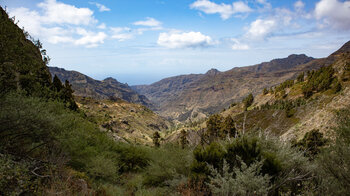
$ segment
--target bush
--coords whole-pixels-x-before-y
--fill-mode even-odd
[[[320,155],[317,161],[319,168],[317,172],[319,179],[319,192],[323,194],[342,195],[348,195],[350,191],[350,132],[350,113],[349,109],[338,111],[338,121],[340,125],[339,127],[335,129],[336,133],[336,141],[328,148],[323,151]]]
[[[0,154],[12,154],[18,160],[22,160],[26,162],[32,159],[37,160],[59,168],[58,170],[68,166],[77,171],[85,173],[96,182],[106,182],[115,183],[121,173],[143,169],[149,164],[149,159],[147,153],[141,148],[127,144],[118,143],[114,141],[103,132],[98,129],[97,125],[93,124],[85,119],[80,113],[74,112],[66,108],[63,103],[37,98],[29,97],[17,93],[13,93],[2,97],[0,101],[1,108],[0,113]],[[39,174],[45,174],[49,172],[49,168],[42,164],[36,164],[33,166],[28,165],[27,169],[31,171],[36,167],[40,167]]]
[[[192,161],[192,153],[190,149],[184,148],[183,150],[180,146],[172,145],[168,144],[160,148],[147,148],[151,160],[150,162],[150,166],[146,168],[143,174],[144,177],[143,184],[147,186],[154,187],[170,187],[173,192],[178,187],[190,174],[190,165]]]
[[[196,180],[204,180],[208,182],[210,178],[213,178],[212,173],[209,168],[208,164],[212,166],[216,171],[222,175],[224,170],[223,165],[225,159],[229,168],[229,173],[241,171],[240,175],[252,175],[253,167],[257,172],[253,174],[258,178],[269,175],[269,183],[271,186],[269,189],[269,194],[286,193],[299,193],[302,187],[297,185],[308,179],[311,175],[310,171],[312,166],[306,157],[304,157],[302,153],[297,150],[292,148],[291,145],[280,142],[277,138],[257,137],[249,135],[244,136],[239,138],[235,138],[231,143],[224,144],[214,143],[204,148],[197,147],[194,153],[194,161],[191,168],[194,176]],[[239,178],[245,182],[248,181],[248,176]],[[249,189],[247,184],[246,187],[242,187],[243,190]],[[265,190],[266,186],[263,186],[261,190]],[[259,167],[257,167],[256,163],[259,163]],[[234,175],[232,179],[236,179]]]
[[[255,162],[248,167],[243,161],[240,161],[241,168],[234,168],[232,172],[231,172],[228,164],[224,160],[223,164],[223,168],[222,172],[218,171],[218,170],[211,166],[209,167],[211,174],[209,178],[209,183],[207,183],[210,188],[212,193],[215,195],[225,196],[230,195],[267,195],[269,188],[270,177],[266,174],[262,175],[260,171],[263,164],[262,162]]]
[[[320,152],[322,147],[325,146],[325,145],[327,141],[323,136],[323,134],[318,130],[314,129],[309,132],[306,133],[301,141],[298,142],[297,145],[298,146],[305,152],[305,155],[311,158],[313,158]]]

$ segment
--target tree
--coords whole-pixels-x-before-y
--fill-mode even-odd
[[[75,101],[74,100],[73,92],[72,87],[67,79],[65,82],[64,88],[62,90],[61,98],[62,98],[67,107],[75,111],[79,108],[78,107]]]
[[[326,144],[327,140],[323,138],[323,133],[319,132],[316,128],[305,134],[303,139],[296,144],[301,148],[301,149],[305,151],[305,154],[311,158],[312,158],[317,155],[321,151],[321,147],[322,147]]]
[[[218,114],[215,114],[210,116],[206,123],[207,127],[207,133],[209,137],[209,141],[212,142],[213,140],[219,136],[219,132],[221,131],[223,118],[222,116]]]
[[[157,130],[153,135],[153,142],[155,147],[159,147],[160,145],[160,138],[161,138],[159,133]]]
[[[229,137],[235,136],[236,132],[235,122],[234,121],[232,117],[231,116],[227,116],[224,120],[221,127],[222,127],[221,129],[221,133],[220,135],[222,139],[223,139],[228,136]]]
[[[299,75],[298,74],[297,81],[298,82],[303,82],[304,80],[305,75],[304,72],[302,73]]]
[[[58,92],[59,92],[64,88],[61,81],[60,80],[57,76],[56,73],[53,79],[53,88]]]
[[[264,87],[263,91],[263,95],[265,95],[269,93],[269,92],[266,87],[265,89]]]
[[[188,133],[184,130],[181,131],[180,141],[182,149],[184,149],[186,144],[188,143],[187,138]]]
[[[254,98],[251,92],[247,97],[244,98],[242,102],[244,103],[244,109],[247,110],[247,108],[251,106],[254,100]]]

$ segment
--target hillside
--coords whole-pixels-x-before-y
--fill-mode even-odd
[[[338,50],[326,58],[314,60],[293,69],[305,74],[301,78],[299,74],[298,80],[294,75],[292,80],[287,80],[269,89],[264,93],[261,91],[256,93],[252,104],[246,112],[241,99],[218,113],[223,117],[231,116],[235,122],[235,126],[238,132],[242,133],[246,131],[256,131],[262,134],[270,134],[280,137],[285,140],[299,140],[308,132],[315,129],[318,130],[327,137],[333,137],[333,129],[338,126],[336,118],[337,111],[350,107],[350,40]],[[181,135],[182,130],[188,130],[187,140],[192,144],[198,144],[207,127],[206,122],[202,120],[197,123],[192,123],[168,135],[167,141],[172,142],[178,141]],[[313,70],[322,70],[321,75],[329,68],[333,70],[329,76],[330,80],[328,87],[321,91],[314,89],[311,96],[305,97],[305,88],[310,82],[311,73],[319,73],[317,72],[302,72],[303,69],[307,70],[312,67],[316,68]],[[320,81],[327,81],[327,78],[318,78],[311,85],[316,85]],[[257,66],[241,68],[248,70],[257,69]],[[334,92],[339,90],[338,83],[340,84],[341,88],[340,92]]]
[[[163,116],[183,121],[190,119],[195,120],[203,118],[210,114],[221,111],[224,108],[228,107],[231,103],[239,101],[250,92],[257,95],[263,88],[276,85],[288,79],[295,77],[296,73],[320,67],[320,63],[318,63],[312,58],[305,55],[291,55],[286,58],[278,59],[252,66],[235,68],[224,72],[220,72],[214,69],[210,70],[205,74],[195,74],[178,76],[164,79],[151,85],[131,86],[137,92],[144,95],[155,104],[158,112]],[[310,63],[315,61],[317,63]]]
[[[318,130],[329,138],[334,137],[333,129],[338,126],[337,121],[337,112],[350,107],[350,42],[347,42],[343,47],[326,58],[313,61],[302,66],[308,66],[316,61],[323,67],[313,71],[301,73],[297,79],[287,80],[263,93],[262,91],[255,96],[252,104],[245,111],[244,104],[240,101],[228,107],[223,111],[219,113],[223,118],[231,116],[235,123],[235,127],[240,134],[249,131],[255,131],[261,134],[268,134],[277,136],[284,140],[301,140],[304,135],[312,130]],[[203,122],[177,131],[168,136],[167,141],[176,141],[179,139],[181,130],[189,130],[188,139],[192,144],[198,144],[200,135],[206,130],[206,122]],[[308,90],[310,85],[315,86]]]
[[[270,132],[278,135],[285,139],[289,140],[293,139],[300,140],[304,134],[314,129],[318,130],[328,137],[332,137],[332,129],[337,126],[336,121],[336,111],[350,107],[350,83],[349,79],[350,71],[350,42],[348,42],[338,50],[328,57],[322,60],[324,68],[320,74],[319,79],[324,74],[329,74],[325,71],[327,66],[334,72],[329,76],[330,80],[329,87],[320,90],[316,89],[312,90],[311,95],[309,95],[306,87],[310,84],[310,80],[315,80],[311,85],[324,85],[325,82],[318,84],[319,81],[327,81],[323,76],[322,80],[315,78],[317,76],[308,76],[305,72],[306,81],[302,82],[295,81],[292,86],[277,90],[275,89],[274,93],[262,94],[257,95],[252,106],[260,109],[253,109],[245,113],[238,114],[235,119],[241,124],[246,117],[245,125],[247,129],[251,129],[260,130],[264,132]],[[233,112],[234,108],[232,108],[222,114],[228,115],[233,114],[238,112]],[[278,107],[263,107],[267,105],[276,105],[277,102]],[[337,86],[341,86],[341,91],[336,93],[340,88]],[[287,106],[289,102],[294,106]],[[295,102],[300,102],[296,107]]]
[[[40,42],[31,38],[28,33],[18,27],[15,21],[0,6],[0,181],[0,195],[79,195],[83,196],[98,195],[124,195],[128,196],[151,195],[282,195],[349,195],[350,188],[350,42],[327,58],[313,60],[303,55],[295,55],[258,66],[238,68],[223,73],[213,68],[205,74],[177,76],[175,81],[171,77],[161,88],[179,93],[201,87],[198,91],[204,92],[202,99],[209,108],[215,97],[215,92],[222,93],[239,85],[249,95],[206,119],[184,123],[173,124],[141,104],[130,103],[119,97],[137,94],[112,78],[97,81],[76,72],[62,73],[90,96],[74,96],[71,84],[67,81],[63,83],[56,77],[52,80],[47,65],[49,59]],[[225,105],[219,104],[198,115],[197,119]],[[274,87],[258,91],[259,86],[266,86],[268,81],[276,83]],[[196,97],[183,102],[197,103]],[[168,92],[164,92],[169,96],[174,96]],[[250,93],[255,89],[254,96]],[[156,96],[157,89],[153,89]]]
[[[0,12],[0,38],[1,42],[0,47],[0,79],[1,93],[15,89],[21,89],[27,91],[28,93],[42,96],[49,89],[45,89],[51,85],[50,78],[50,74],[42,58],[43,50],[41,44],[38,40],[30,40],[30,36],[16,25],[14,25],[12,19],[8,18],[7,14],[1,7]]]
[[[53,67],[49,67],[52,76],[57,75],[60,80],[63,81],[68,80],[72,86],[74,91],[74,95],[79,96],[91,97],[95,99],[100,99],[119,98],[132,103],[142,104],[148,107],[152,107],[151,102],[144,96],[138,94],[127,85],[119,82],[113,78],[110,77],[103,80],[102,81],[96,80],[83,74],[76,71],[68,71],[62,68]]]
[[[80,109],[87,115],[90,120],[100,126],[101,129],[108,132],[108,134],[118,141],[151,145],[154,132],[158,131],[161,135],[165,135],[168,130],[173,126],[173,124],[159,116],[146,107],[142,105],[130,103],[122,100],[113,101],[111,100],[97,100],[87,97],[75,97]]]

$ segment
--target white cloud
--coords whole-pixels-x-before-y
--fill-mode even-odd
[[[277,23],[276,20],[272,19],[268,19],[264,20],[262,19],[258,19],[256,20],[250,24],[250,26],[245,36],[248,38],[253,39],[263,39],[270,34],[271,34],[276,27]]]
[[[93,47],[103,43],[107,36],[104,32],[98,32],[96,33],[84,30],[82,27],[87,26],[91,27],[97,23],[97,21],[93,15],[93,11],[87,8],[78,8],[72,5],[65,4],[54,0],[46,0],[36,5],[41,9],[34,11],[27,8],[21,7],[9,10],[11,16],[15,16],[17,21],[19,19],[19,26],[25,28],[33,37],[41,39],[53,44],[64,43],[69,43],[77,45],[83,45],[89,47]],[[96,27],[101,29],[106,28],[105,24],[102,24]]]
[[[93,16],[93,11],[87,8],[78,8],[72,5],[65,4],[60,2],[58,2],[55,0],[46,0],[43,2],[38,4],[38,8],[39,6],[44,11],[44,15],[41,18],[41,22],[52,24],[54,23],[59,24],[63,24],[84,25],[88,25],[92,23],[97,22],[96,21]]]
[[[89,3],[94,5],[98,8],[100,12],[110,11],[111,9],[102,4],[95,2],[89,2]]]
[[[249,45],[245,44],[243,44],[237,39],[232,38],[231,40],[233,43],[231,47],[233,50],[246,50],[250,49]]]
[[[42,32],[43,28],[41,25],[41,17],[39,13],[35,11],[32,11],[27,8],[21,7],[18,8],[9,10],[10,14],[10,15],[15,16],[16,20],[20,21],[19,22],[18,24],[20,27],[24,27],[26,31],[27,31],[33,36],[39,36]]]
[[[106,29],[106,25],[107,24],[103,23],[98,26],[97,27],[97,28],[102,29]]]
[[[264,10],[270,10],[272,7],[270,3],[268,2],[266,1],[268,0],[256,0],[258,3],[264,6]]]
[[[115,28],[111,28],[112,33],[112,37],[113,39],[117,39],[119,41],[123,41],[131,39],[134,37],[134,34],[130,28],[126,27],[113,27]]]
[[[206,47],[211,45],[214,44],[211,37],[201,34],[203,33],[197,32],[180,33],[178,32],[171,32],[169,33],[160,33],[159,35],[158,42],[157,40],[158,45],[163,46],[169,48],[188,48],[193,47],[191,48],[200,47]]]
[[[191,9],[196,9],[201,11],[207,14],[220,14],[221,18],[225,20],[231,17],[232,15],[240,13],[247,13],[252,11],[252,9],[245,3],[241,1],[234,2],[231,4],[224,4],[226,3],[217,4],[208,0],[198,0],[193,3],[190,6]]]
[[[299,0],[294,3],[294,7],[296,11],[300,11],[304,9],[305,5],[303,2],[304,1]]]
[[[347,1],[341,2],[337,0],[321,0],[316,4],[315,11],[315,15],[317,19],[322,20],[322,22],[326,25],[331,26],[335,28],[346,30],[350,30],[350,1]]]
[[[54,36],[50,36],[48,41],[51,43],[55,44],[60,43],[70,43],[74,42],[74,39],[71,37],[67,36],[53,35]]]
[[[161,26],[162,23],[159,21],[153,18],[149,17],[147,17],[146,20],[141,21],[137,21],[133,23],[134,25],[143,26],[153,27],[157,27]]]
[[[77,28],[77,34],[81,35],[82,37],[74,42],[76,43],[74,44],[79,45],[85,45],[88,47],[95,47],[99,45],[97,44],[102,44],[106,38],[107,36],[104,32],[100,32],[96,33],[87,31],[86,30],[81,28]]]

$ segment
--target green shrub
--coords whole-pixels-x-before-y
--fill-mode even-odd
[[[230,168],[226,161],[223,162],[223,168],[222,172],[218,171],[218,170],[211,166],[209,167],[211,174],[209,178],[209,183],[207,183],[210,188],[212,193],[215,195],[225,196],[230,195],[267,195],[269,189],[270,177],[266,174],[262,175],[260,171],[262,167],[263,163],[261,162],[255,162],[248,166],[241,160],[240,161],[241,168],[234,168],[232,172],[230,172]]]
[[[258,179],[262,176],[269,176],[269,183],[271,186],[269,189],[269,194],[286,193],[290,192],[294,194],[298,193],[303,189],[298,184],[310,178],[312,164],[309,163],[308,159],[303,156],[303,154],[289,145],[280,141],[276,138],[265,137],[257,137],[249,135],[246,135],[242,137],[236,138],[231,142],[225,145],[214,143],[204,148],[197,147],[197,148],[194,152],[194,161],[191,168],[194,176],[196,180],[204,180],[208,183],[212,173],[208,167],[210,164],[218,173],[222,174],[223,170],[222,166],[224,160],[226,160],[229,168],[228,172],[236,171],[244,171],[248,168],[258,168],[254,164],[258,163],[260,164],[258,172],[254,174]],[[245,173],[241,173],[243,174],[251,175],[251,172]],[[240,178],[248,180],[248,176]],[[261,190],[265,190],[266,186],[263,186]],[[246,190],[243,185],[242,189]],[[234,175],[231,179],[235,179]]]
[[[249,106],[250,107],[253,103],[254,101],[254,97],[251,92],[249,95],[242,100],[242,102],[244,105],[244,109],[247,110]]]
[[[316,172],[318,175],[319,182],[318,192],[321,194],[344,195],[348,195],[350,191],[350,132],[350,109],[345,109],[338,112],[338,121],[340,125],[339,127],[335,129],[336,133],[336,141],[321,153],[317,160],[318,168]]]
[[[327,140],[323,137],[323,133],[319,132],[319,130],[314,129],[309,132],[308,132],[304,135],[303,139],[298,142],[297,145],[298,146],[305,152],[305,155],[311,158],[315,157],[321,150],[322,147],[326,145]]]
[[[157,187],[163,187],[167,186],[173,188],[173,192],[181,182],[185,178],[190,175],[190,165],[192,161],[192,153],[189,149],[185,148],[183,149],[179,146],[169,144],[164,146],[160,148],[148,148],[148,153],[151,159],[150,166],[145,169],[144,173],[144,182],[143,182],[146,186]]]

